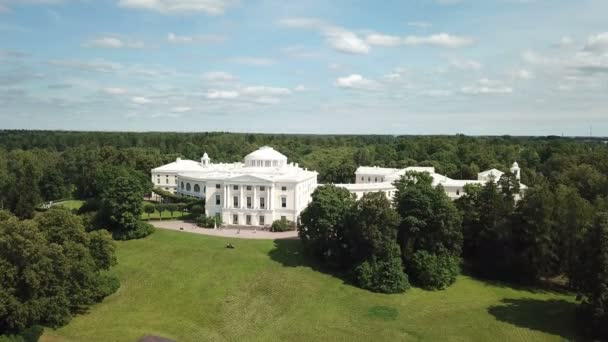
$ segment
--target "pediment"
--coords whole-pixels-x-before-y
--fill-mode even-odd
[[[235,176],[227,179],[225,180],[230,182],[247,183],[264,183],[269,184],[273,182],[269,180],[268,179],[257,176],[249,175],[238,175],[240,176]]]

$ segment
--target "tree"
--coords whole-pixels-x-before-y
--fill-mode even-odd
[[[162,213],[167,210],[167,205],[165,204],[160,203],[155,206],[156,209],[159,213],[159,217],[162,221]]]
[[[271,232],[283,232],[291,230],[295,230],[296,226],[295,223],[284,218],[282,218],[282,219],[274,221],[271,226],[270,229]]]
[[[409,286],[407,276],[404,272],[399,247],[396,241],[397,230],[399,222],[399,216],[392,207],[384,192],[374,192],[366,194],[357,202],[346,232],[348,244],[350,248],[350,259],[354,266],[354,280],[361,287],[375,292],[392,293],[404,292]]]
[[[0,309],[0,334],[18,334],[35,325],[44,325],[55,327],[63,325],[75,314],[85,309],[116,290],[118,286],[118,279],[104,272],[110,265],[102,260],[115,260],[113,242],[106,237],[104,253],[93,252],[92,240],[97,242],[99,233],[86,233],[80,218],[72,214],[67,210],[59,208],[50,210],[37,216],[35,220],[18,221],[14,216],[0,222],[0,298],[2,298]]]
[[[146,203],[144,206],[144,213],[145,211],[148,215],[148,219],[151,217],[149,216],[155,212],[155,205],[150,203]]]
[[[446,194],[441,186],[432,187],[433,178],[427,173],[409,172],[399,180],[394,183],[397,189],[394,200],[395,206],[401,217],[399,236],[403,258],[407,270],[416,270],[417,272],[410,274],[414,282],[433,288],[443,288],[449,285],[444,283],[428,284],[420,276],[435,271],[442,271],[438,268],[429,268],[430,264],[415,263],[417,252],[424,251],[440,260],[456,260],[458,264],[461,253],[463,241],[462,228],[461,224],[462,220],[461,214]],[[439,276],[430,276],[426,279],[445,279]],[[454,277],[449,279],[451,284],[455,279]],[[421,264],[426,269],[420,269]]]
[[[333,185],[325,185],[317,188],[312,195],[312,200],[308,207],[303,210],[300,217],[301,222],[298,229],[299,236],[306,250],[310,251],[313,255],[324,261],[329,265],[338,268],[343,268],[348,265],[347,258],[350,252],[346,240],[345,231],[347,228],[349,216],[356,202],[354,195],[344,188],[340,188]]]
[[[420,173],[410,172],[396,182],[395,206],[401,217],[400,234],[402,253],[406,254],[420,250],[426,250],[432,253],[445,253],[456,256],[460,256],[462,249],[462,231],[461,227],[462,217],[441,186],[432,187],[432,177],[426,173]]]
[[[172,218],[174,213],[178,208],[177,204],[171,203],[166,205],[167,211],[169,211],[171,215]]]
[[[33,153],[28,151],[14,151],[9,154],[8,165],[9,172],[11,175],[8,185],[8,192],[7,205],[19,218],[31,218],[34,214],[35,207],[42,202],[39,186],[42,175],[41,167]]]
[[[582,262],[580,266],[580,272],[577,273],[573,282],[582,294],[582,311],[583,316],[581,321],[586,323],[585,329],[588,334],[595,338],[603,340],[608,340],[608,212],[601,212],[596,215],[593,226],[588,232],[585,237],[584,243],[580,251]]]

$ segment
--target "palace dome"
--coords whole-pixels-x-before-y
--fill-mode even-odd
[[[279,152],[268,146],[264,146],[244,157],[245,166],[250,167],[279,167],[283,166],[287,164],[287,157]]]

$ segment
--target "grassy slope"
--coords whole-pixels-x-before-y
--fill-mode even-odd
[[[239,341],[322,340],[341,341],[364,340],[436,340],[449,341],[478,340],[540,341],[572,338],[574,306],[571,296],[542,292],[534,292],[485,283],[463,276],[447,291],[431,292],[415,289],[399,295],[376,294],[358,289],[329,274],[320,272],[302,264],[298,241],[277,241],[232,240],[158,229],[155,234],[143,240],[119,243],[119,264],[115,270],[121,278],[122,286],[118,292],[92,308],[91,312],[77,317],[68,325],[56,331],[48,329],[42,341],[133,341],[145,334],[159,335],[181,341],[230,340]],[[237,247],[233,250],[226,249],[224,244],[229,240]]]
[[[68,209],[79,209],[84,203],[84,201],[80,200],[66,200],[68,201],[57,202],[52,205],[55,206],[62,206]]]

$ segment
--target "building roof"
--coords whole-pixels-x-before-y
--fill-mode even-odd
[[[159,172],[181,172],[196,171],[203,170],[206,169],[202,167],[199,162],[194,161],[190,160],[182,160],[181,158],[177,158],[174,162],[152,169],[152,171]]]
[[[244,157],[245,161],[252,160],[275,160],[286,161],[287,157],[279,152],[268,146],[263,146],[257,150],[250,153]]]

